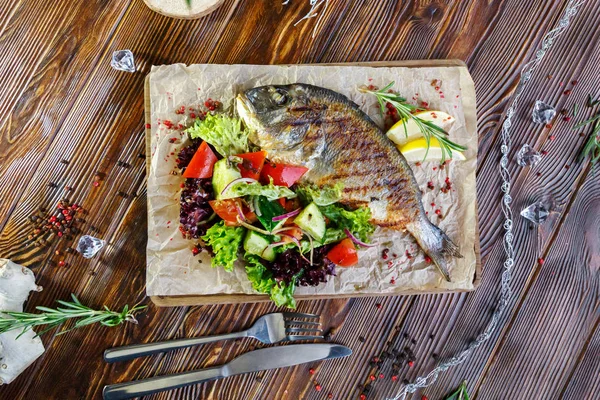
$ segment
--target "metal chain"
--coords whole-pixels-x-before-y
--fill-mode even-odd
[[[436,368],[426,375],[416,378],[414,382],[406,385],[394,398],[387,400],[404,400],[408,394],[431,385],[436,381],[440,373],[464,362],[473,352],[490,338],[500,322],[501,318],[511,299],[512,295],[511,282],[512,276],[511,272],[514,265],[515,251],[513,244],[513,216],[510,204],[512,200],[511,193],[511,179],[508,167],[511,144],[510,130],[512,126],[512,119],[519,104],[519,100],[534,72],[541,62],[546,53],[552,46],[555,40],[568,28],[571,18],[577,14],[579,8],[586,0],[570,0],[556,28],[548,32],[543,39],[541,47],[535,54],[535,59],[525,64],[521,71],[520,80],[502,126],[501,133],[501,157],[499,170],[502,181],[501,190],[503,194],[501,205],[505,218],[504,227],[505,231],[503,242],[506,258],[501,280],[501,295],[495,310],[490,321],[482,333],[461,352],[438,364]]]

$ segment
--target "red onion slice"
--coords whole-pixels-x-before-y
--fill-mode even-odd
[[[368,248],[377,246],[377,244],[368,244],[363,242],[356,237],[346,228],[344,230],[345,233],[348,237],[354,244],[364,247],[368,247]]]
[[[288,218],[295,216],[299,214],[301,210],[300,208],[297,209],[288,213],[283,214],[272,218],[272,221],[275,222],[287,219]]]

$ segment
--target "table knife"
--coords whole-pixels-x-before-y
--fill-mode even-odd
[[[173,389],[198,383],[236,375],[273,369],[287,367],[310,362],[349,356],[353,353],[350,348],[341,345],[321,343],[317,344],[305,344],[281,346],[255,350],[244,354],[224,365],[172,375],[154,377],[148,379],[104,386],[103,399],[110,400],[127,399],[150,394],[161,391]]]

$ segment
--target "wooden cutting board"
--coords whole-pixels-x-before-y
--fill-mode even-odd
[[[215,294],[212,295],[153,296],[150,299],[158,306],[170,307],[179,306],[221,304],[231,304],[255,302],[264,302],[271,301],[267,295],[231,294]],[[405,61],[393,61],[317,64],[323,66],[355,66],[378,67],[406,67],[410,68],[429,67],[462,67],[468,75],[466,64],[459,60],[407,60]],[[309,295],[295,295],[296,300],[311,300],[335,298],[360,297],[374,297],[374,293],[356,293],[351,296],[347,294]],[[476,230],[477,236],[475,240],[476,269],[473,284],[474,288],[479,287],[482,269],[480,251],[479,230],[477,225]],[[149,75],[145,79],[144,97],[145,101],[145,124],[151,124],[151,118]],[[451,291],[444,289],[427,291],[407,290],[402,295],[445,293]],[[151,130],[146,128],[146,155],[151,154],[150,146]],[[150,167],[151,158],[146,156],[147,175]],[[397,296],[397,293],[381,293],[380,296]],[[475,94],[474,86],[470,82],[471,88],[463,88]],[[467,290],[452,290],[452,292],[459,292]]]

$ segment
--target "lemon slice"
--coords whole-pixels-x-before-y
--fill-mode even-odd
[[[428,150],[426,138],[421,137],[421,138],[411,141],[401,146],[397,146],[408,162],[438,161],[442,161],[442,149],[439,142],[436,138],[431,138],[429,148]],[[452,159],[464,161],[466,158],[462,152],[458,151],[452,150]],[[445,158],[448,158],[447,153]]]
[[[398,145],[402,146],[423,136],[421,131],[414,119],[410,118],[408,120],[404,119],[400,120],[387,131],[388,138]],[[414,115],[422,120],[431,122],[445,130],[448,131],[455,120],[455,118],[448,114],[441,111],[428,110],[415,113]],[[407,122],[404,127],[404,121]]]

